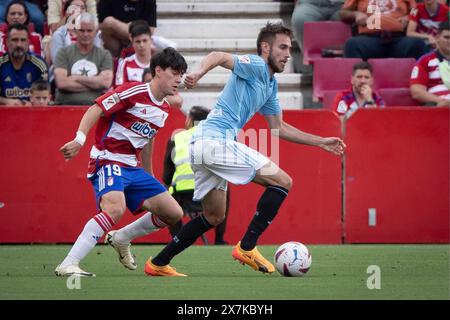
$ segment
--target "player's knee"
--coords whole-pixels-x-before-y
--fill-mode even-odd
[[[290,176],[286,174],[279,180],[279,185],[284,188],[288,190],[290,190],[291,189],[293,184],[293,180]]]
[[[223,222],[225,218],[225,214],[217,215],[216,214],[214,215],[209,214],[206,212],[204,212],[204,215],[206,219],[211,225],[216,226]]]
[[[184,214],[182,208],[179,206],[175,206],[173,210],[171,211],[169,215],[168,215],[164,218],[167,224],[171,225],[171,226],[176,224],[177,223],[182,219]]]

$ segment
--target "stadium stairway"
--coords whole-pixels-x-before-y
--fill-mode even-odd
[[[264,26],[267,21],[282,21],[289,26],[294,3],[288,2],[276,2],[272,0],[214,0],[157,0],[158,24],[156,35],[162,36],[175,42],[179,51],[184,55],[188,63],[188,72],[195,69],[205,55],[214,50],[240,54],[249,53],[256,53],[256,38],[260,28]],[[183,110],[187,112],[193,105],[201,105],[212,108],[229,77],[230,71],[221,67],[217,67],[211,71],[199,81],[198,87],[190,91],[181,89],[180,93],[184,100]],[[279,96],[282,109],[303,109],[303,98],[300,88],[302,79],[301,74],[295,73],[291,58],[283,73],[276,75],[279,83]],[[298,51],[295,45],[294,51]]]

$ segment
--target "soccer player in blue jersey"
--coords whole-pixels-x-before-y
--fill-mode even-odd
[[[213,110],[206,119],[200,123],[191,141],[191,163],[195,178],[194,200],[202,200],[203,214],[188,222],[165,248],[156,256],[147,260],[144,271],[149,276],[184,276],[169,265],[172,258],[194,243],[198,237],[223,221],[225,214],[227,181],[236,184],[245,184],[252,181],[266,188],[257,205],[256,212],[243,238],[232,250],[232,257],[262,273],[271,273],[275,270],[274,266],[261,255],[256,247],[257,240],[273,220],[292,186],[292,178],[269,159],[258,152],[236,141],[236,134],[252,117],[257,112],[264,115],[272,132],[281,138],[296,143],[317,146],[338,156],[344,154],[345,144],[339,137],[324,138],[303,132],[283,121],[281,109],[277,95],[277,81],[273,74],[282,72],[291,55],[291,43],[292,31],[281,24],[268,23],[260,32],[257,39],[257,47],[258,55],[249,55],[237,56],[222,52],[212,52],[203,59],[198,70],[186,75],[185,84],[186,88],[193,88],[207,72],[217,66],[221,66],[233,71]]]

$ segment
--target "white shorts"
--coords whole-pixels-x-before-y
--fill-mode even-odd
[[[253,180],[257,171],[270,161],[267,157],[252,149],[245,145],[232,140],[219,141],[217,140],[197,140],[190,144],[190,153],[191,165],[195,178],[195,186],[193,199],[198,201],[204,198],[208,192],[215,189],[227,190],[227,181],[239,185],[246,184]]]

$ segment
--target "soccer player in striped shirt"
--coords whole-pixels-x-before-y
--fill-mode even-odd
[[[121,262],[130,269],[136,269],[135,261],[129,249],[131,239],[176,223],[183,217],[183,210],[161,184],[151,174],[150,157],[142,156],[143,164],[147,171],[140,167],[138,158],[140,153],[151,155],[152,138],[164,124],[169,114],[170,107],[165,97],[176,94],[183,75],[188,67],[185,60],[174,48],[168,48],[152,57],[151,63],[152,81],[148,83],[129,83],[105,94],[96,99],[94,104],[88,109],[81,120],[75,139],[62,146],[60,150],[67,162],[74,158],[84,144],[88,133],[94,124],[98,122],[94,144],[91,150],[87,176],[93,185],[99,210],[98,214],[88,221],[67,256],[55,270],[55,274],[59,276],[77,275],[82,276],[94,276],[94,274],[83,270],[79,267],[80,261],[93,249],[97,242],[104,234],[109,232],[120,219],[127,208],[135,214],[148,211],[136,221],[115,233],[108,233],[109,241],[114,241],[114,247],[119,253]]]

